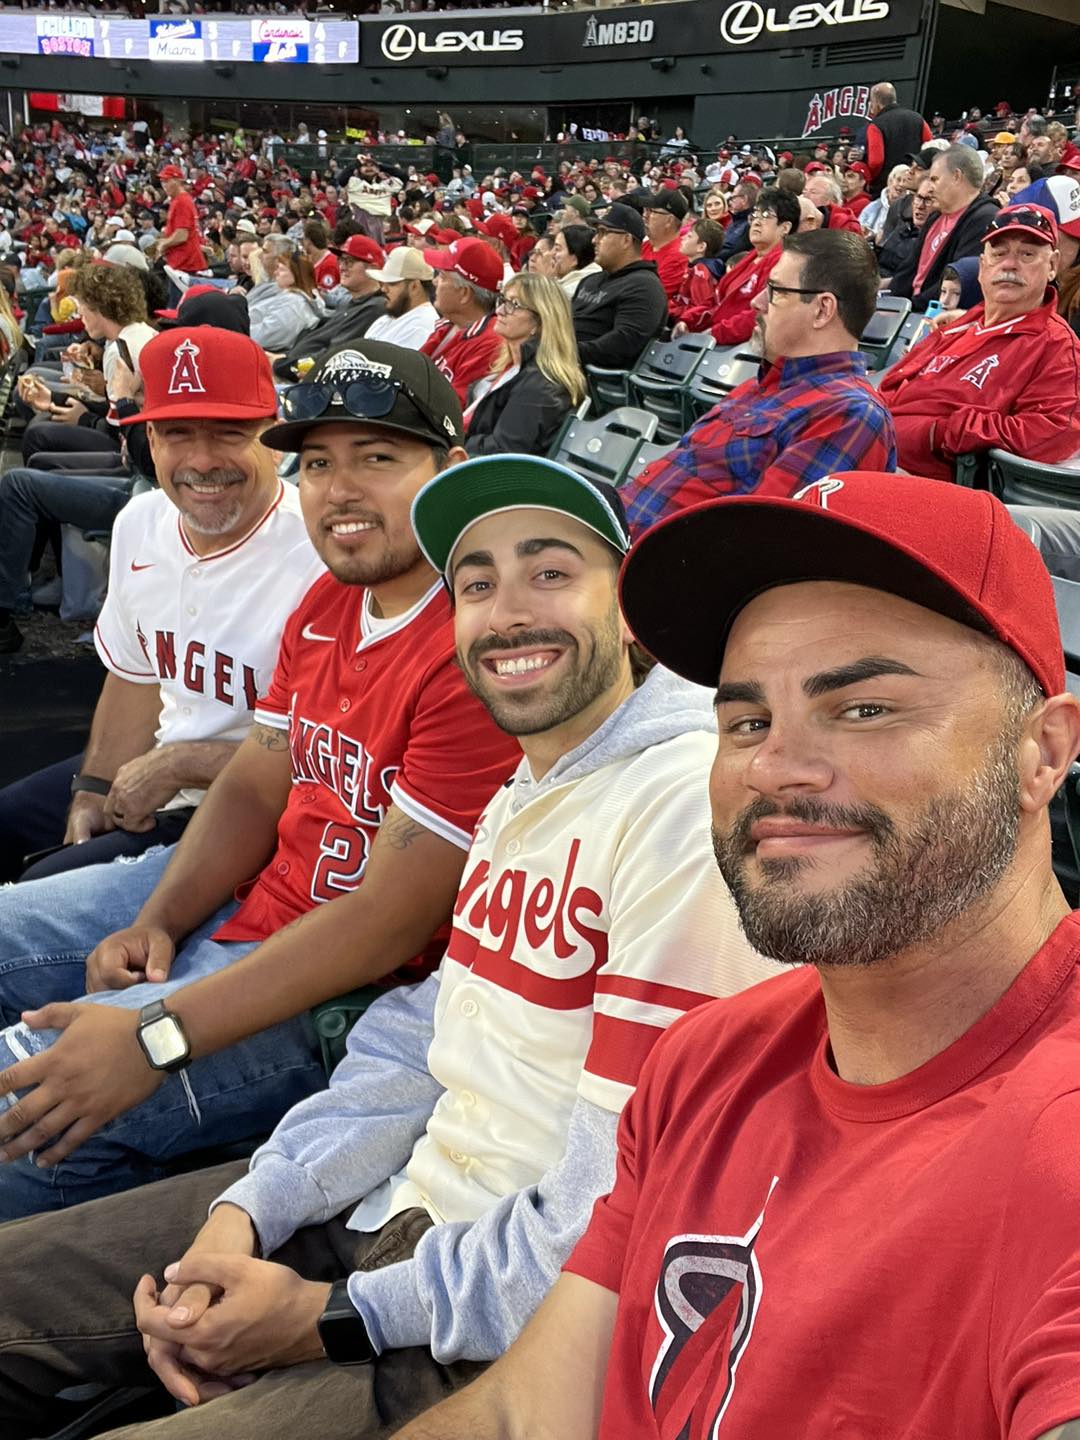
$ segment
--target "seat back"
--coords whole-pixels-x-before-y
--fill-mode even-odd
[[[675,386],[681,386],[689,379],[706,353],[716,347],[711,333],[699,334],[687,334],[671,340],[654,340],[645,350],[631,373],[631,383],[636,380],[644,380],[654,382],[664,381]]]
[[[632,462],[624,479],[628,480],[634,478],[655,461],[669,454],[674,447],[673,445],[644,442],[640,446]]]
[[[860,338],[859,348],[871,370],[882,370],[889,362],[891,353],[911,309],[911,303],[906,298],[886,295],[879,295],[875,310]]]
[[[887,368],[903,358],[916,342],[925,335],[929,323],[926,316],[920,313],[909,313],[904,319],[889,350],[882,368]],[[879,301],[885,297],[879,296]]]
[[[621,369],[611,369],[587,364],[585,371],[593,410],[596,415],[603,415],[613,408],[627,405],[629,401],[628,382],[629,372]]]
[[[600,479],[615,485],[622,483],[626,476],[641,444],[652,439],[657,429],[657,416],[632,407],[619,407],[600,417],[583,420],[574,419],[551,456],[589,478]]]
[[[1008,504],[1049,506],[1074,510],[1080,509],[1080,455],[1058,465],[1028,460],[998,449],[989,451],[989,484],[991,491]]]
[[[761,364],[761,357],[748,351],[743,345],[722,349],[713,349],[705,353],[692,375],[687,388],[695,417],[700,417],[738,386],[757,375]]]

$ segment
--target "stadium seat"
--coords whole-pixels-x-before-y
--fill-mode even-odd
[[[653,440],[657,427],[657,416],[643,410],[624,405],[596,418],[581,420],[575,419],[550,453],[550,457],[577,470],[586,477],[617,485],[623,482],[642,443]]]
[[[632,401],[655,414],[658,420],[658,434],[661,440],[673,442],[680,438],[695,418],[692,401],[687,386],[706,353],[714,348],[713,336],[706,334],[686,334],[674,340],[657,340],[650,344],[629,376],[628,385]]]
[[[322,1003],[311,1010],[311,1018],[319,1043],[325,1071],[328,1079],[344,1055],[348,1033],[356,1021],[379,996],[386,993],[384,987],[369,985]]]
[[[600,416],[615,408],[625,406],[629,403],[628,382],[629,371],[619,369],[611,369],[587,364],[585,370],[594,412]]]
[[[650,464],[670,453],[675,446],[646,442],[641,445],[630,466],[625,477],[626,480],[633,479]]]
[[[729,348],[708,350],[704,355],[694,371],[688,383],[689,396],[695,417],[699,418],[739,385],[757,376],[762,362],[761,356],[748,351],[743,344]]]
[[[989,451],[989,489],[1008,504],[1044,505],[1073,510],[1080,509],[1080,455],[1058,464],[1028,460],[999,449]]]
[[[927,317],[920,313],[909,313],[903,321],[881,368],[886,369],[904,357],[914,344],[923,337],[928,324]],[[879,295],[879,300],[886,297]]]
[[[889,363],[892,350],[911,311],[911,300],[886,293],[879,295],[874,313],[859,340],[859,349],[866,359],[869,369],[873,371],[881,370]]]

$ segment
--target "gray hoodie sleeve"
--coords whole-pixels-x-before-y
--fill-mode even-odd
[[[301,1226],[325,1222],[398,1172],[407,1162],[443,1089],[428,1071],[427,1059],[439,981],[436,974],[416,986],[396,988],[378,999],[356,1023],[349,1035],[346,1056],[334,1071],[329,1087],[293,1107],[253,1156],[248,1174],[217,1198],[245,1209],[254,1223],[265,1256],[273,1252]]]
[[[438,1224],[423,1235],[412,1259],[374,1271],[354,1272],[349,1278],[349,1295],[364,1319],[376,1350],[427,1345],[443,1364],[457,1359],[494,1360],[509,1347],[553,1285],[566,1258],[586,1227],[595,1200],[609,1191],[614,1180],[618,1115],[579,1098],[571,1113],[565,1156],[534,1185],[501,1199],[476,1221]]]

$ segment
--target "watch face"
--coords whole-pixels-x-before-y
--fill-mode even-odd
[[[174,1017],[166,1015],[141,1028],[141,1037],[152,1064],[156,1068],[165,1068],[186,1058],[188,1054],[188,1046],[180,1026]]]

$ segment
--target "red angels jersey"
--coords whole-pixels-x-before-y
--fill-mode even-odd
[[[438,325],[420,349],[422,353],[429,357],[454,388],[464,406],[467,402],[468,389],[478,380],[489,374],[495,357],[502,344],[501,338],[494,330],[494,313],[484,317],[465,330],[444,321]]]
[[[259,875],[236,892],[241,906],[214,936],[223,940],[261,940],[309,909],[355,889],[362,882],[372,844],[391,804],[440,837],[467,850],[478,815],[521,758],[517,741],[501,732],[467,686],[455,661],[451,608],[440,581],[411,610],[388,622],[371,619],[365,587],[344,585],[327,573],[312,587],[286,624],[273,680],[255,710],[258,723],[289,733],[293,786],[278,825],[276,851]],[[434,937],[417,963],[435,962],[444,949],[448,928]]]
[[[243,539],[207,556],[198,555],[189,544],[177,509],[160,489],[133,498],[117,516],[112,535],[108,592],[93,635],[102,663],[122,681],[159,685],[162,704],[156,736],[157,745],[186,741],[241,741],[249,731],[257,699],[270,682],[285,621],[310,586],[325,570],[307,535],[296,488],[279,483],[276,497],[264,516]],[[166,807],[198,804],[204,791],[185,788]]]
[[[333,290],[340,282],[340,271],[337,257],[332,252],[328,251],[326,253],[314,268],[315,279],[319,288],[323,290]]]

